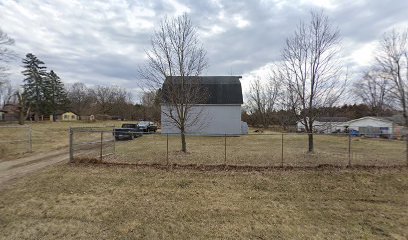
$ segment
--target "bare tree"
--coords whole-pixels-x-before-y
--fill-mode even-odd
[[[151,119],[155,121],[160,121],[161,114],[160,103],[160,91],[148,91],[143,93],[142,98],[141,104],[142,104],[144,112],[144,114],[146,118]]]
[[[403,116],[405,120],[405,124],[408,128],[407,100],[408,96],[408,29],[401,32],[394,30],[385,34],[381,43],[378,54],[376,58],[378,67],[380,68],[382,78],[390,81],[391,85],[390,94],[395,99],[403,113]]]
[[[165,107],[162,113],[168,120],[167,124],[171,125],[179,129],[181,136],[181,150],[186,153],[187,149],[185,134],[188,128],[196,124],[200,114],[200,111],[193,110],[194,105],[203,101],[205,97],[204,91],[198,86],[199,76],[207,66],[206,52],[200,42],[196,30],[188,16],[184,14],[185,15],[174,18],[162,20],[159,26],[156,30],[151,40],[151,49],[145,52],[148,58],[148,64],[139,70],[142,78],[146,79],[145,84],[151,89],[157,90],[163,86],[162,92],[162,96],[165,101]]]
[[[280,86],[279,77],[276,73],[278,72],[272,72],[264,84],[258,76],[250,85],[249,98],[249,107],[253,110],[253,114],[257,115],[258,118],[264,128],[268,127],[270,120],[271,113],[275,110],[275,106],[277,105],[278,96],[280,95]]]
[[[389,92],[390,90],[390,83],[389,79],[382,77],[382,74],[376,69],[372,69],[365,72],[361,80],[355,83],[353,87],[354,87],[353,91],[356,96],[365,104],[371,108],[371,110],[375,115],[380,116],[384,111],[386,107],[390,106],[391,101]]]
[[[3,85],[6,79],[7,75],[7,71],[8,69],[6,65],[14,55],[14,52],[10,50],[10,46],[14,44],[14,40],[11,38],[5,33],[0,29],[0,87]]]
[[[97,86],[91,90],[99,113],[111,115],[118,114],[123,115],[123,112],[120,111],[120,108],[129,103],[130,103],[131,97],[130,93],[126,91],[126,90],[116,86]]]
[[[8,103],[14,103],[15,91],[15,89],[10,82],[11,81],[5,80],[0,84],[0,108],[3,106]]]
[[[75,113],[81,115],[79,116],[85,115],[90,113],[90,109],[92,106],[93,100],[90,89],[86,87],[86,85],[82,83],[74,83],[73,85],[69,87],[67,93],[68,99],[70,103],[70,107]]]
[[[286,39],[286,43],[282,53],[283,60],[281,70],[284,81],[286,85],[290,106],[300,122],[304,125],[308,135],[308,151],[312,153],[314,149],[313,138],[313,123],[322,113],[319,109],[326,107],[333,106],[338,100],[345,87],[346,79],[342,80],[342,66],[339,60],[340,40],[339,31],[337,28],[333,28],[328,19],[323,13],[311,12],[311,18],[309,23],[301,22],[292,36]]]
[[[5,33],[0,29],[0,101],[1,101],[0,105],[3,104],[8,101],[8,98],[13,94],[9,94],[11,86],[10,82],[7,80],[8,70],[7,64],[14,55],[14,54],[10,49],[9,47],[14,44],[14,40],[11,38]]]

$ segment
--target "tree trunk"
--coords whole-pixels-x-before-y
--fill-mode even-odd
[[[25,121],[24,122],[25,118],[24,119],[25,116],[24,109],[20,109],[19,116],[19,121],[18,121],[20,125],[24,125]]]
[[[404,107],[403,116],[405,120],[405,133],[406,149],[406,163],[408,167],[408,132],[407,134],[408,128],[408,116],[406,112],[406,110]]]
[[[182,152],[186,153],[187,152],[186,147],[186,143],[185,134],[184,130],[182,131],[181,132],[181,138],[182,148]]]
[[[308,135],[308,152],[311,153],[314,151],[314,147],[313,136],[313,132],[309,132]]]

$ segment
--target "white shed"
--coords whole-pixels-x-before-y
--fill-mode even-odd
[[[385,134],[390,134],[390,135],[394,133],[395,124],[391,121],[386,119],[375,117],[362,117],[362,118],[351,120],[344,124],[349,127],[350,131],[351,129],[359,131],[360,134],[370,134],[374,135]]]
[[[241,106],[243,102],[242,90],[240,80],[241,76],[202,76],[194,79],[198,79],[197,84],[208,91],[208,97],[206,101],[198,104],[195,104],[190,111],[191,116],[198,115],[198,120],[194,117],[190,117],[195,120],[194,124],[187,124],[191,126],[185,132],[193,134],[201,134],[216,135],[220,134],[237,135],[242,133],[241,124]],[[174,124],[172,120],[168,117],[170,110],[173,106],[169,104],[163,99],[161,106],[161,117],[162,133],[180,133],[179,129]],[[168,79],[166,78],[165,84]],[[179,77],[173,77],[174,79]]]

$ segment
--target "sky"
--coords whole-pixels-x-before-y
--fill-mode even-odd
[[[12,48],[20,58],[10,65],[10,79],[14,85],[22,85],[21,60],[27,53],[33,53],[46,64],[47,68],[56,72],[67,86],[79,81],[89,86],[102,85],[115,85],[125,88],[132,93],[134,101],[138,101],[140,93],[139,85],[140,81],[137,71],[138,67],[146,62],[145,50],[150,49],[150,40],[153,32],[162,18],[188,14],[197,28],[199,36],[207,53],[209,64],[203,75],[239,75],[245,92],[249,89],[249,82],[256,76],[265,74],[272,62],[279,61],[285,39],[293,33],[300,21],[308,21],[312,10],[323,11],[329,18],[331,23],[339,28],[342,40],[342,55],[354,81],[358,80],[359,74],[373,62],[378,42],[386,31],[408,27],[408,0],[385,1],[381,0],[320,0],[316,1],[308,0],[293,1],[271,0],[224,1],[220,0],[203,1],[195,0],[154,0],[150,1],[114,0],[99,1],[79,0],[0,0],[0,28],[16,41]]]

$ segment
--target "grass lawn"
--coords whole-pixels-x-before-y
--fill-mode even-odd
[[[273,135],[250,135],[235,137],[227,137],[225,150],[225,137],[215,137],[187,136],[188,154],[180,153],[180,138],[176,136],[169,136],[169,163],[188,164],[220,164],[266,166],[280,166],[282,162],[282,134]],[[314,135],[315,151],[312,155],[307,152],[307,135],[293,134],[284,134],[283,139],[283,165],[288,166],[314,166],[322,164],[330,164],[342,166],[348,166],[348,136],[320,135]],[[352,165],[376,165],[380,166],[395,165],[406,165],[406,147],[404,141],[397,140],[352,138],[351,143],[351,151]],[[167,137],[162,135],[145,135],[132,141],[122,141],[117,145],[115,158],[108,158],[107,161],[113,161],[131,163],[159,163],[166,164],[167,158]]]
[[[251,135],[227,138],[227,158],[225,162],[225,154],[224,137],[197,137],[187,136],[188,154],[180,153],[180,140],[178,136],[169,136],[169,159],[171,163],[186,164],[218,164],[280,166],[282,159],[282,134],[273,135]],[[307,153],[307,135],[301,135],[289,134],[284,136],[283,146],[284,165],[301,166],[312,166],[322,164],[333,164],[343,166],[348,165],[348,138],[344,136],[315,135],[315,153],[311,154]],[[32,124],[33,153],[24,153],[27,143],[0,145],[0,161],[13,159],[31,154],[43,153],[59,149],[67,149],[69,136],[68,131],[69,127],[88,127],[119,126],[125,122],[117,121],[98,121],[93,123],[79,122],[45,122]],[[375,139],[353,138],[351,144],[352,164],[369,165],[406,165],[406,147],[404,141],[395,140]],[[131,141],[122,141],[117,144],[115,157],[106,159],[110,161],[133,163],[166,163],[167,147],[167,140],[165,135],[146,135]],[[5,140],[19,139],[27,134],[21,129],[0,128],[0,139]],[[88,133],[75,133],[74,138],[75,143],[100,141],[100,133]],[[97,158],[100,149],[99,145],[95,145],[95,151],[90,151],[86,149],[88,154],[92,154]],[[103,150],[107,153],[113,151],[112,145]],[[112,134],[108,132],[103,136],[107,139],[112,138]]]
[[[19,180],[7,189],[0,190],[0,239],[289,239],[315,238],[320,239],[408,239],[408,169],[356,170],[327,170],[248,172],[205,172],[181,170],[167,172],[163,170],[75,165],[61,165],[52,167]]]
[[[78,121],[76,122],[51,122],[27,123],[27,125],[31,125],[32,129],[32,147],[33,153],[27,153],[27,142],[13,143],[10,144],[0,143],[0,161],[4,160],[13,159],[31,154],[42,153],[47,152],[51,150],[66,149],[69,143],[69,127],[91,127],[116,126],[120,126],[122,122],[116,121],[101,121],[89,123],[82,121]],[[0,141],[10,141],[23,139],[27,139],[27,130],[20,128],[1,128],[1,126],[19,126],[14,124],[12,125],[0,125]]]

